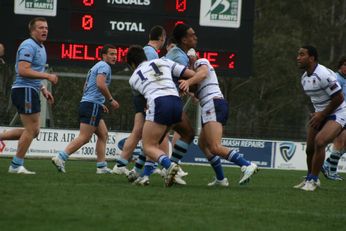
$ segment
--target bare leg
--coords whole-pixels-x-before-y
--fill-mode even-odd
[[[106,158],[105,156],[106,145],[108,137],[108,130],[105,123],[103,119],[101,119],[95,133],[97,133],[96,134],[98,138],[96,144],[96,148],[97,162],[104,162]]]
[[[312,160],[314,155],[315,149],[315,138],[318,132],[319,131],[309,126],[307,132],[307,139],[306,156],[306,160],[308,171],[308,173],[311,173],[312,167]]]
[[[204,138],[203,142],[207,144],[207,149],[208,147],[209,151],[215,155],[219,155],[225,159],[227,159],[228,156],[231,149],[223,146],[221,144],[221,140],[223,132],[223,128],[221,123],[214,121],[212,121],[205,124],[202,130],[203,130]]]
[[[0,140],[19,140],[20,136],[21,136],[25,129],[23,128],[16,128],[14,129],[8,130],[3,132],[3,133],[0,134]]]
[[[21,135],[20,136],[18,143],[18,147],[17,149],[16,156],[22,159],[24,158],[27,151],[32,141],[39,133],[39,117],[40,113],[37,113],[33,114],[21,114],[20,117],[24,127],[24,129]]]
[[[93,134],[96,130],[96,127],[84,123],[80,123],[80,132],[77,138],[70,142],[65,149],[64,152],[70,155],[77,151],[77,150],[85,144],[88,143],[91,138]]]
[[[141,139],[142,137],[142,133],[144,122],[144,117],[143,113],[136,113],[135,116],[134,122],[134,126],[132,131],[130,135],[126,140],[122,151],[120,155],[123,159],[129,160],[131,158],[132,154],[138,143]]]
[[[159,141],[162,136],[165,132],[167,126],[156,123],[150,121],[146,121],[144,124],[143,131],[143,148],[146,155],[153,160],[158,161],[160,156],[163,154],[165,154],[164,151],[159,148]]]
[[[342,128],[340,124],[339,124],[334,121],[328,121],[323,128],[317,135],[315,138],[315,152],[312,161],[312,167],[311,171],[312,175],[317,176],[318,176],[321,168],[323,164],[325,157],[325,150],[326,146],[334,140],[338,135],[341,131]]]

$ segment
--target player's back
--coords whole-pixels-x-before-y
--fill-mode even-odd
[[[149,60],[158,59],[159,57],[157,52],[154,47],[150,46],[151,45],[147,45],[143,47],[143,49],[147,58],[147,60]]]
[[[82,97],[81,102],[85,101],[92,102],[100,104],[103,104],[105,100],[103,95],[99,89],[97,85],[97,76],[101,74],[105,76],[106,76],[106,83],[107,87],[110,84],[111,80],[111,67],[106,62],[101,60],[92,67],[88,72],[83,92],[83,96]]]
[[[142,95],[149,101],[156,98],[160,96],[172,95],[179,96],[178,92],[174,83],[172,79],[172,75],[180,76],[185,69],[185,67],[165,58],[161,58],[143,62],[137,68],[132,75],[129,81],[130,84],[133,89]]]

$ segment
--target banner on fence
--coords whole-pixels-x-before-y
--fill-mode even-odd
[[[293,170],[307,170],[305,153],[306,147],[306,142],[278,141],[247,139],[222,138],[222,145],[238,151],[247,159],[255,163],[260,167]],[[79,130],[42,129],[39,134],[33,141],[27,153],[26,157],[36,157],[49,158],[55,155],[66,147],[72,140],[78,136]],[[106,158],[110,160],[116,159],[120,154],[126,139],[131,134],[119,132],[109,132],[109,135],[106,147]],[[187,155],[182,159],[182,163],[193,164],[204,164],[208,165],[208,161],[198,146],[198,138],[197,136],[189,147]],[[72,155],[71,158],[90,159],[96,159],[95,150],[95,146],[97,139],[96,135],[93,135],[90,141]],[[17,150],[17,141],[0,141],[0,156],[14,156]],[[346,172],[346,154],[340,160],[338,167],[338,171],[342,172]],[[141,143],[139,143],[136,148],[133,154],[137,156],[141,150]],[[331,144],[326,148],[326,159],[330,154]],[[232,166],[233,164],[226,160],[222,160],[224,166]],[[11,129],[11,127],[0,127],[0,132]]]

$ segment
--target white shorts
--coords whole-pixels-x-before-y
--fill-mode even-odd
[[[215,121],[220,123],[223,125],[225,125],[227,121],[228,117],[228,104],[226,100],[222,98],[214,98],[216,99],[212,99],[206,103],[205,103],[201,109],[201,113],[202,125],[206,124],[208,122]]]
[[[342,108],[344,109],[339,110],[327,117],[329,121],[330,120],[333,120],[338,123],[343,127],[345,127],[346,123],[346,108]]]

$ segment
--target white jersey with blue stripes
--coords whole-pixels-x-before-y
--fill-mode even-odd
[[[330,102],[333,95],[342,90],[336,78],[335,73],[331,70],[322,65],[318,64],[315,69],[313,73],[309,76],[306,71],[301,77],[301,81],[305,94],[309,96],[314,107],[316,112],[319,112],[324,110]],[[334,111],[337,111],[346,107],[345,101]]]
[[[220,89],[218,81],[217,76],[214,69],[210,63],[207,59],[201,58],[203,59],[198,59],[194,64],[194,68],[195,70],[202,65],[206,65],[208,68],[208,73],[206,78],[198,84],[197,89],[196,96],[199,100],[201,105],[203,105],[211,99],[216,98],[223,98],[223,95]]]
[[[143,62],[138,66],[130,78],[129,83],[133,91],[134,95],[143,95],[146,99],[148,104],[157,97],[170,95],[179,96],[178,92],[172,78],[172,75],[177,76],[181,76],[185,70],[187,68],[166,58],[162,58]]]

